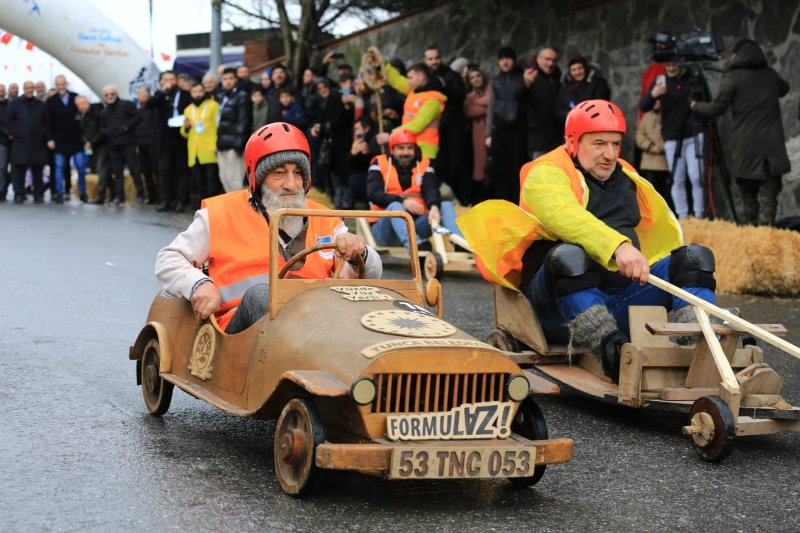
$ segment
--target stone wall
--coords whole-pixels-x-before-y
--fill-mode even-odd
[[[532,2],[521,0],[504,1],[502,11],[493,0],[471,0],[447,4],[411,17],[402,19],[339,41],[321,52],[334,48],[343,51],[354,65],[359,65],[362,52],[369,46],[378,46],[386,58],[399,57],[409,64],[420,61],[428,44],[437,44],[446,61],[462,56],[480,64],[491,75],[496,72],[495,56],[497,48],[507,44],[513,46],[522,60],[531,59],[544,44],[551,44],[561,50],[560,67],[565,68],[567,58],[579,53],[600,65],[612,88],[612,98],[625,112],[630,124],[634,124],[642,74],[650,62],[651,46],[648,40],[658,31],[678,32],[692,28],[700,28],[722,37],[728,51],[741,37],[749,37],[759,42],[766,52],[770,65],[790,84],[791,91],[782,101],[784,130],[788,139],[800,135],[798,104],[800,100],[800,3],[796,0],[660,0],[573,1],[543,0]],[[779,216],[800,214],[800,163],[784,179],[787,191],[783,196]],[[721,76],[718,72],[706,71],[710,86],[715,94]],[[721,120],[720,127],[724,142],[729,117]],[[625,152],[632,150],[629,135]]]

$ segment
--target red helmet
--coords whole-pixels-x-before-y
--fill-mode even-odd
[[[578,142],[582,134],[593,132],[618,132],[625,135],[626,131],[626,122],[623,114],[619,108],[611,102],[599,99],[583,101],[571,109],[566,119],[565,130],[565,140],[566,148],[571,157],[576,157]]]
[[[412,144],[416,145],[417,141],[417,138],[415,134],[409,130],[401,128],[396,130],[390,135],[389,142],[389,151],[391,152],[396,145],[401,144]]]
[[[306,137],[299,129],[290,124],[282,122],[274,122],[262,127],[253,133],[249,139],[244,150],[245,170],[251,192],[257,195],[256,170],[257,163],[264,157],[279,152],[297,150],[305,153],[309,160],[309,168],[311,163],[311,157],[309,145]],[[312,183],[310,174],[304,188],[307,193]]]

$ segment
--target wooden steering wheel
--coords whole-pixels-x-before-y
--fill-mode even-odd
[[[288,260],[278,274],[278,279],[283,279],[292,266],[301,259],[312,253],[323,250],[330,249],[337,249],[336,243],[321,243],[303,249]],[[358,279],[363,279],[365,275],[365,264],[361,255],[356,256],[358,267]],[[339,279],[340,273],[345,262],[342,258],[339,262],[333,274],[333,279]]]

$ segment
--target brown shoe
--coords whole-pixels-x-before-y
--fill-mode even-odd
[[[90,203],[94,205],[103,205],[105,200],[98,195],[96,195],[91,201]]]

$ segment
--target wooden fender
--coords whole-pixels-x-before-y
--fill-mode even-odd
[[[172,364],[172,358],[170,338],[165,326],[158,322],[150,322],[141,330],[136,340],[129,350],[129,358],[132,360],[141,360],[146,343],[155,336],[158,339],[160,351],[159,355],[160,359],[160,373],[167,373],[171,372]]]

